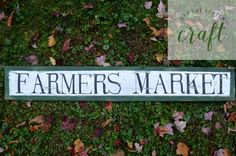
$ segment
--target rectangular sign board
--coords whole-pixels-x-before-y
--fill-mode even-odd
[[[201,68],[193,67],[187,68],[179,67],[177,68],[167,67],[88,67],[22,67],[9,67],[5,67],[5,99],[29,100],[80,101],[220,101],[235,100],[235,82],[234,69],[222,68]]]

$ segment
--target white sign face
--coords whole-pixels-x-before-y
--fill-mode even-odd
[[[8,70],[6,77],[7,87],[8,92],[7,97],[11,97],[15,98],[24,97],[23,99],[56,100],[58,97],[58,100],[101,100],[106,101],[106,100],[127,101],[139,100],[143,101],[142,99],[154,101],[159,101],[159,99],[168,101],[173,100],[185,100],[185,99],[190,100],[195,97],[194,102],[198,97],[200,102],[203,98],[216,97],[219,99],[232,98],[232,75],[232,71],[198,71],[180,70],[182,71],[175,70],[151,70],[146,70],[150,68],[144,70],[130,69],[112,70],[108,69],[96,70],[69,70],[60,70],[60,67],[53,70],[44,68],[43,70],[29,70],[25,69],[17,70]],[[174,98],[168,100],[169,96]]]

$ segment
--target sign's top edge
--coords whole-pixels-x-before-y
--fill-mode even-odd
[[[211,70],[212,72],[215,71],[234,71],[235,68],[233,67],[228,68],[226,67],[164,67],[146,66],[111,66],[107,67],[97,66],[4,66],[3,68],[6,70],[158,70],[163,71],[167,70],[186,71],[199,71],[199,70],[203,71],[207,71]]]

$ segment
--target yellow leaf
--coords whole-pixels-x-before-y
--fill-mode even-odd
[[[147,17],[142,20],[149,26],[150,24],[150,19],[151,18]]]
[[[56,60],[54,58],[50,57],[49,58],[52,65],[56,65]]]
[[[176,154],[179,155],[188,156],[189,151],[189,147],[185,144],[181,142],[180,141],[177,145]]]
[[[132,140],[131,142],[127,141],[127,145],[129,149],[133,150],[134,149]]]
[[[112,122],[112,118],[109,119],[102,123],[102,126],[103,128],[110,124]]]
[[[48,47],[52,47],[56,44],[56,40],[54,36],[54,35],[52,35],[48,37]]]
[[[161,63],[165,57],[165,55],[163,54],[155,54],[155,57],[158,63]]]
[[[84,151],[85,149],[84,150],[84,145],[82,141],[80,139],[76,139],[74,142],[75,150],[76,153],[80,153]]]

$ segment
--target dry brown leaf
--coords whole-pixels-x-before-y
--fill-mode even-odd
[[[229,118],[228,121],[230,121],[234,122],[235,126],[236,129],[236,112],[232,112],[234,113],[231,113]]]
[[[134,149],[132,140],[131,142],[128,141],[126,142],[129,149],[132,150]]]
[[[224,151],[224,156],[231,156],[231,151],[230,153],[229,149],[225,148]]]
[[[29,124],[33,123],[42,124],[44,121],[44,116],[42,115],[38,115],[40,116],[37,116],[29,121]]]
[[[156,54],[155,53],[155,57],[158,63],[162,63],[163,59],[164,61],[165,55],[163,54],[158,54],[160,53]]]
[[[56,61],[53,57],[49,57],[49,59],[52,65],[55,66],[56,65]]]
[[[32,125],[34,126],[30,126],[29,129],[30,132],[34,132],[39,130],[40,126],[41,125]]]
[[[17,125],[16,124],[16,128],[21,127],[26,125],[26,121],[25,121],[21,123]]]
[[[20,142],[17,140],[12,140],[14,141],[11,141],[7,144],[18,144]]]
[[[103,122],[101,126],[104,128],[112,122],[112,118],[109,119],[104,122]]]
[[[120,149],[119,148],[116,152],[111,155],[112,156],[125,156],[125,154],[124,150]]]
[[[76,153],[80,153],[84,151],[85,149],[84,150],[84,145],[82,141],[80,139],[76,139],[74,142],[75,150]]]
[[[181,142],[180,141],[177,145],[176,154],[179,155],[188,156],[189,151],[189,147],[185,144]]]
[[[143,21],[148,25],[146,26],[150,26],[150,18],[148,17],[144,18]]]
[[[12,11],[10,16],[8,17],[7,21],[7,25],[8,27],[12,27],[13,20],[13,16],[15,12],[16,11]]]

